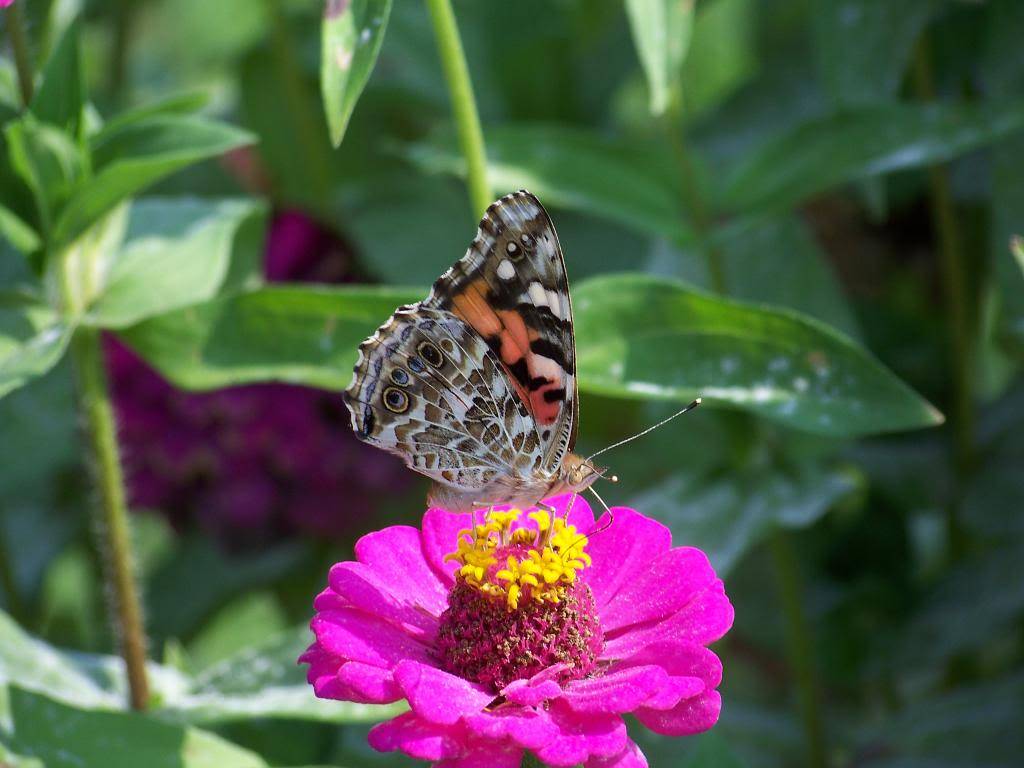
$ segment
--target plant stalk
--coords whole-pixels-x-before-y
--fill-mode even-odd
[[[23,104],[26,108],[30,103],[33,96],[33,74],[24,22],[23,12],[20,2],[16,2],[7,9],[7,26],[15,64],[20,92]]]
[[[777,528],[768,538],[786,623],[786,637],[789,660],[796,683],[807,749],[807,765],[811,768],[823,768],[827,765],[826,744],[822,714],[822,702],[821,689],[813,653],[813,646],[809,626],[803,606],[803,592],[798,560],[793,548],[791,536],[785,531]]]
[[[952,448],[958,487],[947,509],[947,530],[951,556],[956,557],[962,554],[965,545],[963,531],[959,519],[959,498],[963,483],[975,462],[974,434],[975,430],[975,415],[971,369],[973,357],[972,321],[966,279],[966,258],[962,247],[963,241],[954,205],[948,174],[944,166],[936,165],[928,168],[929,204],[930,214],[938,247],[940,270],[946,312],[953,399],[951,410]],[[915,51],[912,72],[913,87],[918,98],[927,101],[935,100],[934,78],[926,38],[922,38]]]
[[[676,93],[671,99],[665,113],[664,122],[681,185],[682,205],[691,217],[699,245],[705,255],[712,290],[719,294],[727,294],[727,288],[722,255],[719,248],[711,242],[712,222],[710,212],[701,192],[692,158],[684,137],[685,124],[682,97],[681,93]]]
[[[134,579],[132,550],[124,485],[116,433],[116,424],[109,393],[99,331],[89,328],[79,327],[70,344],[77,377],[79,403],[92,456],[93,474],[99,495],[96,520],[106,584],[121,653],[125,662],[131,707],[137,710],[145,709],[149,696],[146,663],[146,640],[139,597]]]
[[[475,216],[481,215],[492,201],[492,193],[487,178],[486,154],[483,135],[464,51],[450,0],[426,0],[434,30],[435,38],[450,97],[453,116],[456,125],[460,148],[466,163],[466,181],[471,205]]]

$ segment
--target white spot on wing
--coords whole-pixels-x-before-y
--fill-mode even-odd
[[[511,280],[515,275],[515,269],[512,263],[508,259],[503,259],[498,266],[497,271],[498,277],[503,280]]]

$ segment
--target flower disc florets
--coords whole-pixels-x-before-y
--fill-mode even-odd
[[[529,677],[555,664],[562,665],[561,680],[580,679],[592,672],[604,642],[591,589],[575,576],[591,562],[584,550],[588,540],[573,527],[543,511],[530,513],[538,528],[512,528],[522,514],[517,510],[490,513],[485,523],[460,532],[457,551],[446,558],[460,563],[457,580],[448,597],[448,608],[441,616],[436,649],[446,669],[459,676],[487,686],[496,692],[516,679]]]

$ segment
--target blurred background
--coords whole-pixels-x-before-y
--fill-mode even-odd
[[[948,417],[944,426],[854,439],[804,432],[736,411],[704,408],[606,457],[623,482],[605,493],[609,503],[633,506],[671,526],[675,541],[707,550],[736,608],[736,625],[716,648],[725,665],[721,724],[707,736],[682,741],[636,734],[653,765],[785,766],[1010,766],[1024,751],[1024,394],[1024,253],[1012,254],[1011,236],[1024,233],[1024,8],[1020,0],[697,0],[678,86],[683,98],[659,109],[626,5],[613,0],[489,3],[457,1],[455,7],[484,128],[495,194],[525,187],[541,196],[555,220],[572,282],[621,269],[676,277],[711,292],[803,313],[854,339]],[[81,11],[88,92],[102,116],[184,91],[206,95],[205,112],[254,132],[259,142],[176,174],[147,194],[196,198],[249,195],[268,204],[263,270],[267,281],[426,286],[466,250],[479,216],[467,203],[446,88],[425,6],[406,0],[394,4],[376,64],[339,148],[333,149],[320,96],[321,3],[278,0],[31,0],[23,4],[35,56],[41,58],[68,20]],[[348,557],[357,536],[388,523],[418,521],[426,485],[395,460],[354,440],[338,393],[284,384],[255,384],[200,393],[178,390],[112,335],[104,344],[130,495],[152,658],[214,680],[255,640],[273,642],[279,684],[310,698],[292,661],[307,640],[303,626],[331,563]],[[83,508],[89,499],[66,362],[0,402],[0,606],[28,633],[87,658],[112,651],[96,551]],[[260,754],[268,764],[406,765],[413,762],[365,747],[365,724],[292,717],[207,718],[210,729]],[[671,407],[583,393],[580,448],[593,451],[666,415]],[[14,68],[3,62],[0,91],[14,103]],[[0,281],[16,273],[13,264],[1,263]]]

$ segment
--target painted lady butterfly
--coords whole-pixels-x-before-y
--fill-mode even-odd
[[[575,441],[578,415],[573,320],[563,255],[552,222],[537,198],[524,190],[503,197],[488,208],[467,253],[437,280],[425,301],[400,307],[360,348],[353,379],[344,394],[355,432],[363,440],[401,457],[411,468],[433,479],[429,502],[454,512],[501,504],[534,506],[547,497],[587,489],[602,473],[591,462],[571,452]]]

